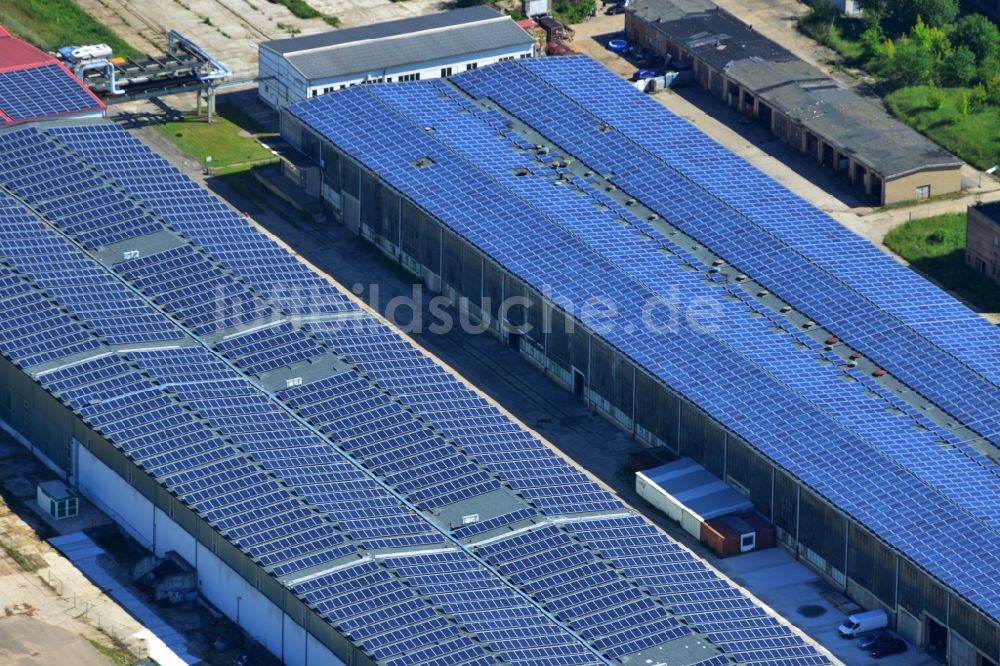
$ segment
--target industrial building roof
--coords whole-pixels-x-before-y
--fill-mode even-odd
[[[628,8],[630,12],[716,70],[721,72],[784,114],[800,122],[846,155],[851,155],[887,180],[925,169],[961,167],[961,161],[908,126],[894,119],[881,108],[855,94],[742,21],[707,1],[667,0],[639,0]]]
[[[292,105],[292,113],[511,272],[574,316],[594,318],[585,305],[612,299],[615,313],[596,328],[605,340],[905,556],[995,619],[1000,619],[1000,472],[995,458],[1000,435],[1000,330],[898,263],[588,58],[567,57],[515,61],[441,81],[392,86],[370,86]],[[414,155],[429,157],[429,166],[414,167]],[[705,323],[695,313],[715,312]]]
[[[489,7],[477,6],[418,17],[345,29],[316,35],[263,42],[259,45],[282,55],[308,80],[324,79],[383,70],[435,60],[447,59],[514,46],[531,46],[535,40],[508,17]]]
[[[93,93],[55,58],[28,43],[13,36],[0,25],[0,126],[32,120],[62,116],[99,113],[106,107]]]
[[[0,351],[104,438],[378,663],[390,665],[643,663],[650,655],[669,655],[672,664],[783,663],[807,666],[829,663],[824,656],[731,584],[552,451],[549,447],[375,316],[345,296],[117,126],[104,122],[66,122],[0,130],[0,304]]]
[[[686,458],[636,473],[651,481],[676,503],[683,506],[696,517],[702,521],[729,514],[742,512],[753,508],[753,504],[737,491],[691,459]]]

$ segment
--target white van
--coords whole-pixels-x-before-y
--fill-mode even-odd
[[[888,618],[886,614],[883,610],[871,610],[850,615],[844,623],[838,627],[838,633],[845,638],[855,638],[879,629],[888,627]]]

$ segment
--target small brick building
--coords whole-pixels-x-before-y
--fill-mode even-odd
[[[1000,284],[1000,202],[986,204],[981,204],[969,207],[967,217],[967,231],[965,261],[966,265],[976,272],[986,276]]]

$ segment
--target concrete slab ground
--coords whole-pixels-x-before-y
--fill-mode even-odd
[[[713,563],[731,578],[751,590],[774,610],[826,647],[848,666],[869,666],[875,664],[918,666],[933,666],[938,663],[930,657],[917,651],[910,644],[906,653],[876,660],[857,647],[855,641],[841,638],[835,629],[846,619],[846,614],[834,607],[823,595],[832,589],[786,551],[779,548],[765,550],[717,560]]]
[[[62,627],[52,625],[29,615],[14,615],[9,617],[0,617],[0,662],[6,666],[50,666],[54,664],[72,664],[76,666],[107,666],[114,662],[96,651],[82,636]]]
[[[260,41],[328,31],[334,29],[320,18],[298,19],[285,6],[265,0],[163,0],[159,2],[136,2],[132,0],[77,0],[83,9],[138,49],[153,54],[162,53],[168,30],[175,29],[194,41],[231,68],[236,78],[254,77],[257,73],[257,45]],[[418,15],[443,9],[443,3],[436,0],[409,0],[405,2],[394,2],[390,0],[307,0],[309,5],[323,14],[339,17],[342,26],[352,26]]]
[[[117,579],[108,569],[108,554],[81,531],[52,538],[48,541],[76,566],[87,578],[126,610],[142,627],[129,637],[147,642],[149,656],[161,666],[188,666],[201,662],[200,657],[189,655],[187,641],[151,607]]]

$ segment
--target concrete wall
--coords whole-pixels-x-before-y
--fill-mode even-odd
[[[430,288],[448,295],[451,301],[478,316],[483,296],[498,292],[504,296],[525,295],[531,306],[510,311],[502,322],[491,323],[487,330],[505,344],[511,344],[510,331],[522,323],[532,328],[519,337],[518,351],[549,378],[572,392],[575,388],[574,376],[582,375],[581,399],[640,442],[668,447],[680,456],[691,457],[748,497],[760,513],[774,522],[780,542],[836,586],[872,607],[881,607],[895,613],[900,562],[907,562],[866,530],[760,454],[755,449],[611,347],[576,319],[570,334],[565,333],[564,314],[557,307],[437,221],[422,212],[382,181],[371,180],[379,190],[354,200],[360,210],[352,209],[350,222],[344,218],[344,209],[329,207],[331,218],[346,223]],[[990,643],[990,632],[1000,628],[991,623],[971,630],[977,645],[1000,658],[1000,647]],[[372,178],[370,173],[345,154],[336,159],[342,170],[363,172],[358,179]],[[365,211],[378,201],[384,218],[390,209],[389,217],[367,225]],[[933,608],[932,599],[923,593],[910,596],[918,608],[909,610],[921,616],[926,601]],[[921,571],[909,566],[921,587],[942,589]],[[337,149],[322,139],[324,155]],[[953,657],[951,664],[981,666],[973,661],[957,662]],[[294,125],[297,120],[284,117],[282,127]],[[438,254],[424,252],[421,248],[442,248]],[[858,550],[849,557],[848,543],[854,543]],[[291,127],[292,133],[312,131]],[[491,306],[490,317],[499,319]],[[341,198],[354,198],[343,192]]]
[[[974,271],[990,278],[1000,284],[1000,221],[993,220],[973,205],[968,208],[966,229],[967,233],[965,260],[966,265]]]
[[[834,0],[834,3],[838,10],[842,13],[849,16],[857,16],[861,15],[862,11],[860,4],[860,0]]]
[[[962,186],[960,169],[959,167],[941,170],[928,170],[894,179],[885,181],[882,205],[889,205],[901,202],[917,199],[917,188],[924,186],[930,186],[930,197],[960,191]]]

